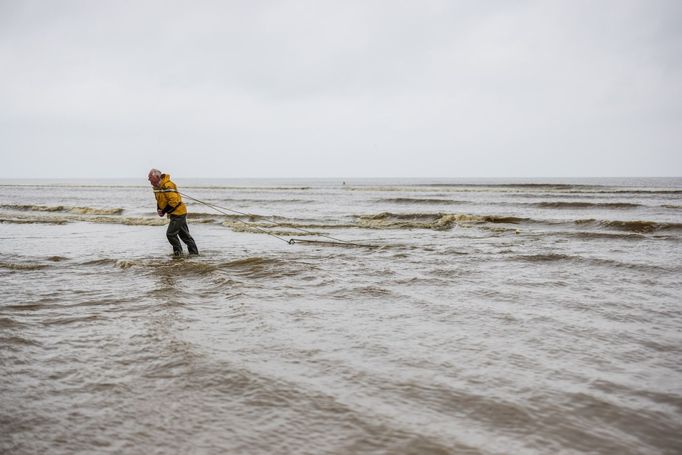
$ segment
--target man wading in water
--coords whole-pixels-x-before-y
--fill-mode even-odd
[[[170,179],[170,175],[161,173],[158,169],[151,169],[148,175],[148,179],[153,187],[157,203],[157,214],[161,217],[167,214],[170,219],[166,234],[168,240],[172,245],[175,256],[179,256],[183,253],[180,238],[186,244],[190,255],[199,254],[195,241],[190,234],[186,219],[187,211],[185,204],[184,204],[175,184]]]

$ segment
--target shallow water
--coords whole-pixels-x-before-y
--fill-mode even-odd
[[[13,453],[572,453],[680,453],[682,445],[682,179],[496,180],[346,180],[186,180],[175,178],[180,190],[197,199],[251,216],[223,215],[188,198],[190,228],[202,253],[199,257],[172,259],[150,188],[139,181],[0,181],[0,280],[6,296],[0,304],[0,452]],[[286,243],[290,239],[353,243]]]

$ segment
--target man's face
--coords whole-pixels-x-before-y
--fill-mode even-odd
[[[160,180],[159,176],[158,176],[151,173],[149,174],[148,175],[148,179],[151,185],[154,186],[158,186],[158,184]]]

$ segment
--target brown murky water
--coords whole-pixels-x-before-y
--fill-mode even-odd
[[[0,302],[0,452],[16,454],[127,453],[415,453],[681,453],[682,440],[682,179],[479,181],[416,180],[282,181],[186,181],[175,175],[180,190],[203,201],[250,214],[249,218],[223,215],[189,200],[190,227],[203,255],[173,260],[149,187],[139,181],[0,181],[0,282],[5,296]],[[329,240],[298,229],[381,248],[298,242],[292,245],[262,233],[266,230],[284,239]]]

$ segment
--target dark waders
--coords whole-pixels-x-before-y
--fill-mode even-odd
[[[182,247],[180,242],[180,238],[186,244],[189,252],[189,254],[199,254],[198,249],[194,240],[190,234],[186,219],[186,215],[176,216],[171,215],[169,224],[166,233],[168,240],[171,244],[175,255],[180,255],[182,252]]]

